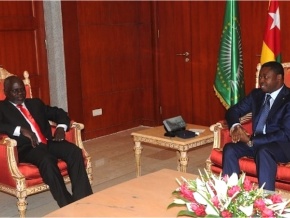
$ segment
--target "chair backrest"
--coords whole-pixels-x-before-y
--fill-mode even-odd
[[[281,63],[284,69],[284,82],[286,86],[290,88],[290,62],[283,62],[285,63]],[[259,86],[259,73],[261,68],[261,64],[259,63],[257,66],[256,71],[257,69],[256,74],[256,78],[255,87],[258,88]]]
[[[4,88],[4,80],[8,77],[14,75],[10,73],[5,69],[1,67],[0,68],[0,100],[4,100],[5,99]],[[26,93],[26,98],[32,98],[31,86],[30,84],[29,73],[26,71],[25,70],[23,74],[24,78],[23,81],[25,85]]]

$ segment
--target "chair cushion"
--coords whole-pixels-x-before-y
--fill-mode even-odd
[[[256,165],[253,158],[245,157],[244,157],[239,160],[239,163],[241,171],[245,172],[248,176],[255,177],[256,177]],[[285,164],[281,163],[279,163],[276,178],[276,180],[281,182],[290,183],[290,163]],[[213,164],[213,168],[212,170],[217,173],[221,173],[222,163],[222,150],[220,149],[212,149],[211,156],[210,154],[210,159]]]
[[[23,175],[26,179],[28,183],[30,179],[32,182],[34,179],[34,185],[43,182],[38,169],[35,165],[27,163],[19,163],[19,170]],[[65,176],[68,174],[66,169],[67,167],[65,162],[61,160],[59,160],[57,164],[59,168],[62,175]],[[29,186],[32,184],[26,184]]]

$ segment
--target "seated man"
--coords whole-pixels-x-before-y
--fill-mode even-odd
[[[44,181],[50,187],[50,191],[60,207],[62,207],[86,196],[92,194],[92,190],[88,178],[85,168],[82,151],[79,147],[65,140],[65,132],[70,126],[70,119],[65,111],[59,108],[46,105],[38,98],[26,99],[26,92],[24,84],[22,80],[16,76],[10,76],[4,80],[4,91],[6,99],[0,102],[0,132],[6,134],[11,138],[17,140],[17,149],[19,162],[31,163],[37,166]],[[63,178],[57,165],[58,159],[62,159],[66,162],[72,186],[72,194],[70,194],[66,188]],[[58,124],[53,137],[49,120]]]
[[[275,181],[278,162],[285,163],[290,162],[290,89],[284,85],[284,70],[281,64],[275,61],[271,61],[263,64],[260,71],[259,78],[259,82],[260,88],[254,90],[237,104],[232,106],[226,113],[226,119],[229,125],[232,142],[225,145],[223,152],[222,169],[223,167],[223,175],[230,175],[234,173],[240,174],[239,159],[244,156],[253,157],[255,161],[258,180],[260,188],[265,183],[264,189],[275,191]],[[250,112],[252,112],[252,123],[253,135],[249,135],[242,127],[239,123],[239,118]]]

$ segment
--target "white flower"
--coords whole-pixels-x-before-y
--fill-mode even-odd
[[[240,206],[239,208],[242,212],[246,214],[246,216],[251,216],[253,212],[253,205],[249,205],[251,206]]]
[[[207,199],[206,196],[203,195],[198,192],[194,192],[193,194],[195,199],[199,204],[206,205],[206,210],[205,210],[207,214],[209,214],[219,216],[219,212],[213,205],[210,200],[211,199]]]
[[[223,199],[225,199],[227,197],[227,193],[228,187],[225,181],[221,180],[215,180],[214,188],[217,193],[218,198]]]
[[[193,180],[186,180],[184,177],[182,183],[177,180],[179,185],[183,187],[181,188],[177,189],[174,193],[177,197],[169,207],[176,205],[187,205],[187,210],[192,212],[192,214],[181,210],[178,216],[183,215],[196,216],[200,215],[220,217],[222,212],[226,210],[228,212],[233,216],[238,217],[246,217],[259,216],[263,211],[259,208],[254,206],[254,202],[258,199],[263,201],[268,209],[272,211],[275,217],[279,217],[290,218],[290,208],[286,208],[290,204],[290,200],[283,200],[283,202],[274,204],[271,199],[275,192],[271,193],[264,192],[263,187],[257,188],[257,184],[243,182],[247,180],[244,173],[242,173],[239,178],[235,173],[226,179],[222,177],[207,173],[204,177],[200,172],[200,178]],[[247,184],[247,188],[245,191],[243,184]],[[191,193],[195,200],[192,202]],[[258,211],[256,215],[253,215],[254,211]],[[192,203],[194,203],[194,208],[192,204]]]
[[[198,192],[194,192],[193,194],[194,198],[197,202],[201,204],[206,205],[208,204],[208,202],[205,196],[204,196]]]
[[[205,211],[207,215],[208,214],[218,216],[220,215],[219,212],[213,205],[209,204],[208,204]]]
[[[286,208],[286,210],[285,208],[283,212],[285,213],[279,215],[282,217],[289,218],[290,218],[290,208]],[[289,202],[289,201],[288,200],[288,202]]]
[[[173,203],[178,204],[182,204],[180,205],[185,204],[187,203],[181,199],[174,199]]]
[[[201,180],[198,178],[196,180],[197,190],[199,190],[201,192],[206,192],[206,190],[205,183]]]
[[[287,205],[290,201],[290,200],[287,200],[287,201],[279,203],[268,205],[268,208],[274,211],[277,211],[278,215],[281,215]]]
[[[238,180],[239,182],[238,175],[235,173],[233,173],[228,179],[227,185],[230,187],[237,185],[238,185]]]

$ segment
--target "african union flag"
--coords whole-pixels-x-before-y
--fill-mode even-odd
[[[214,88],[216,94],[222,103],[227,109],[231,106],[235,104],[242,98],[245,96],[244,83],[243,65],[242,50],[240,28],[238,8],[238,3],[234,0],[228,0],[226,3],[226,11],[224,19],[220,48],[217,66],[217,70],[215,79]]]

